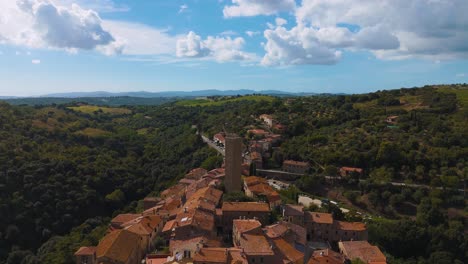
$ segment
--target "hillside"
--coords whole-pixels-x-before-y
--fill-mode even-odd
[[[212,153],[195,134],[191,121],[193,113],[162,108],[94,108],[79,106],[69,108],[65,106],[41,107],[11,106],[0,102],[0,216],[0,263],[19,263],[17,259],[29,258],[29,263],[64,263],[72,261],[72,253],[68,248],[57,252],[62,236],[70,233],[71,229],[81,225],[83,235],[76,236],[75,244],[99,238],[105,229],[105,224],[114,213],[132,210],[137,206],[137,201],[152,192],[157,192],[170,185],[176,177],[182,175],[190,168],[199,166]],[[140,133],[140,129],[146,129],[146,133]],[[52,251],[57,254],[50,258]]]
[[[220,157],[202,142],[196,131],[200,131],[210,137],[224,129],[249,138],[248,130],[254,128],[268,129],[258,117],[262,114],[272,114],[285,128],[281,146],[272,150],[271,157],[265,160],[266,169],[278,169],[286,159],[311,162],[312,167],[308,175],[296,179],[295,184],[304,192],[322,197],[336,197],[350,208],[381,217],[369,223],[370,240],[380,246],[389,256],[393,263],[437,263],[437,257],[444,256],[448,259],[464,259],[466,244],[466,198],[456,189],[463,188],[467,176],[468,138],[468,110],[466,103],[468,87],[455,85],[393,90],[359,95],[337,95],[281,98],[267,96],[221,97],[171,102],[162,105],[121,107],[70,104],[50,106],[14,106],[0,102],[0,216],[0,263],[74,263],[73,253],[79,245],[96,244],[112,216],[118,213],[141,210],[137,202],[151,193],[156,194],[176,181],[191,169],[199,166],[212,167]],[[336,175],[341,166],[358,167],[364,170],[363,175],[332,183],[326,181],[325,176]],[[390,186],[389,182],[404,183],[403,187]],[[389,116],[398,116],[391,122],[386,121]],[[412,188],[410,184],[421,185],[425,188]]]

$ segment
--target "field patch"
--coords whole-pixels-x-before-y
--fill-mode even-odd
[[[272,102],[275,98],[271,96],[255,95],[251,95],[253,96],[230,97],[225,97],[214,99],[207,99],[209,98],[204,99],[182,100],[177,102],[176,105],[183,106],[219,106],[228,103],[232,102],[249,101],[263,101]]]
[[[110,132],[95,128],[85,128],[85,129],[75,132],[77,134],[84,135],[90,137],[100,137],[107,136],[111,134]]]
[[[458,100],[463,107],[468,106],[468,88],[466,87],[441,87],[437,89],[439,92],[448,93],[452,93],[456,94]]]
[[[68,107],[68,109],[70,109],[74,111],[79,112],[90,114],[92,114],[96,112],[101,112],[106,114],[117,115],[131,114],[132,112],[131,110],[124,108],[119,108],[103,107],[91,105],[82,105],[80,106]]]

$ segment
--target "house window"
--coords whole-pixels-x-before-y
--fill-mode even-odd
[[[264,261],[263,257],[260,258],[260,263],[263,263]]]
[[[187,250],[185,250],[184,253],[184,258],[190,258],[191,256],[191,251]]]
[[[252,263],[255,263],[255,258],[252,258]]]

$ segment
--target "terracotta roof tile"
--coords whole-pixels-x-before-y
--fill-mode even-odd
[[[366,241],[347,241],[343,242],[339,242],[339,246],[343,251],[343,253],[347,258],[352,260],[358,258],[367,263],[373,264],[382,263],[386,263],[386,259],[385,255],[381,252],[379,248],[370,244]]]
[[[296,205],[286,204],[283,208],[285,217],[286,216],[304,216],[304,206],[300,205]]]
[[[281,238],[285,238],[285,240],[294,242],[300,244],[305,245],[307,241],[306,240],[306,230],[304,227],[283,221],[276,224],[271,225],[264,228],[265,234],[268,237],[272,239]]]
[[[113,260],[120,261],[125,263],[130,257],[134,252],[135,250],[139,250],[139,245],[142,238],[138,235],[133,233],[126,230],[117,230],[119,231],[114,231],[108,234],[102,239],[97,247],[96,253],[98,258],[106,257]]]
[[[309,166],[309,163],[308,162],[304,162],[291,160],[286,160],[282,163],[288,165],[300,166],[307,167]]]
[[[250,219],[234,219],[233,222],[233,228],[235,228],[235,230],[241,234],[254,230],[258,230],[262,225],[258,220]]]
[[[275,244],[275,251],[276,251],[285,258],[290,261],[294,263],[298,263],[301,262],[301,264],[304,257],[304,254],[300,252],[292,245],[287,242],[283,239],[279,238],[281,239],[273,239],[273,243]]]
[[[252,176],[248,177],[245,177],[244,180],[245,185],[249,186],[254,185],[256,185],[260,183],[267,183],[267,180],[264,178],[256,176]]]
[[[224,202],[222,206],[222,210],[225,211],[241,211],[260,212],[270,212],[270,208],[268,204],[267,203],[255,202]]]
[[[197,262],[210,262],[223,263],[227,263],[229,256],[229,249],[227,248],[202,248],[201,250],[194,255],[193,260]]]
[[[240,237],[239,246],[244,249],[244,252],[248,255],[274,255],[274,253],[271,247],[271,245],[268,241],[264,234],[258,233],[260,234],[255,234],[245,233]]]
[[[333,224],[333,219],[332,214],[327,213],[313,212],[307,212],[307,216],[308,220],[316,223],[325,224]]]
[[[323,249],[325,250],[320,250],[314,251],[311,258],[308,263],[309,264],[343,264],[345,261],[345,259],[341,254],[334,251],[330,249]]]
[[[141,216],[141,214],[119,214],[111,220],[111,224],[116,225],[120,225],[124,223],[135,219]]]
[[[96,247],[80,247],[75,253],[74,255],[77,256],[81,256],[94,255],[96,252]]]
[[[337,228],[340,230],[353,231],[364,231],[367,229],[365,224],[361,222],[352,222],[336,221],[337,225]]]

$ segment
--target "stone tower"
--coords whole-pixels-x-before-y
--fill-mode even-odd
[[[228,193],[241,191],[241,174],[242,152],[242,139],[235,134],[227,134],[225,141],[225,188]]]

